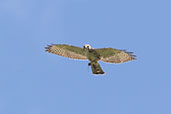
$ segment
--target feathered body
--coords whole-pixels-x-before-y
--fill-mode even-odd
[[[131,54],[134,52],[127,52],[124,50],[120,50],[112,48],[107,48],[95,49],[90,46],[91,45],[85,44],[83,48],[78,47],[70,45],[63,45],[51,44],[53,45],[48,45],[48,47],[45,47],[47,52],[59,55],[60,56],[62,56],[73,59],[88,60],[91,62],[87,65],[91,66],[93,74],[103,74],[105,73],[100,66],[98,62],[100,60],[105,61],[103,62],[116,63],[121,63],[137,59],[135,58],[136,56]]]

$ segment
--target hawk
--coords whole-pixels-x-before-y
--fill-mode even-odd
[[[70,45],[62,44],[53,44],[48,46],[44,48],[47,49],[44,51],[61,56],[63,56],[71,59],[88,60],[91,62],[87,64],[89,65],[87,66],[91,66],[92,72],[94,74],[103,74],[105,73],[100,66],[98,62],[100,60],[104,62],[113,63],[117,63],[115,64],[126,62],[133,60],[136,60],[136,55],[133,55],[133,52],[126,52],[125,50],[121,50],[113,48],[104,48],[96,49],[92,48],[89,44],[85,44],[82,48]]]

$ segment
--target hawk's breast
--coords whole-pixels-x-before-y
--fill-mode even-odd
[[[91,61],[96,61],[100,60],[100,54],[99,54],[93,49],[89,49],[88,52],[88,59]]]

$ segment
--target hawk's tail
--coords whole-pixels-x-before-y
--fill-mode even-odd
[[[93,74],[104,74],[105,73],[102,69],[98,63],[99,62],[92,62],[88,65],[91,65],[92,70]]]

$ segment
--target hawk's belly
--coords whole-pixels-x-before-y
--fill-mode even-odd
[[[89,50],[88,55],[88,59],[91,61],[96,61],[100,60],[100,55],[94,50]]]

